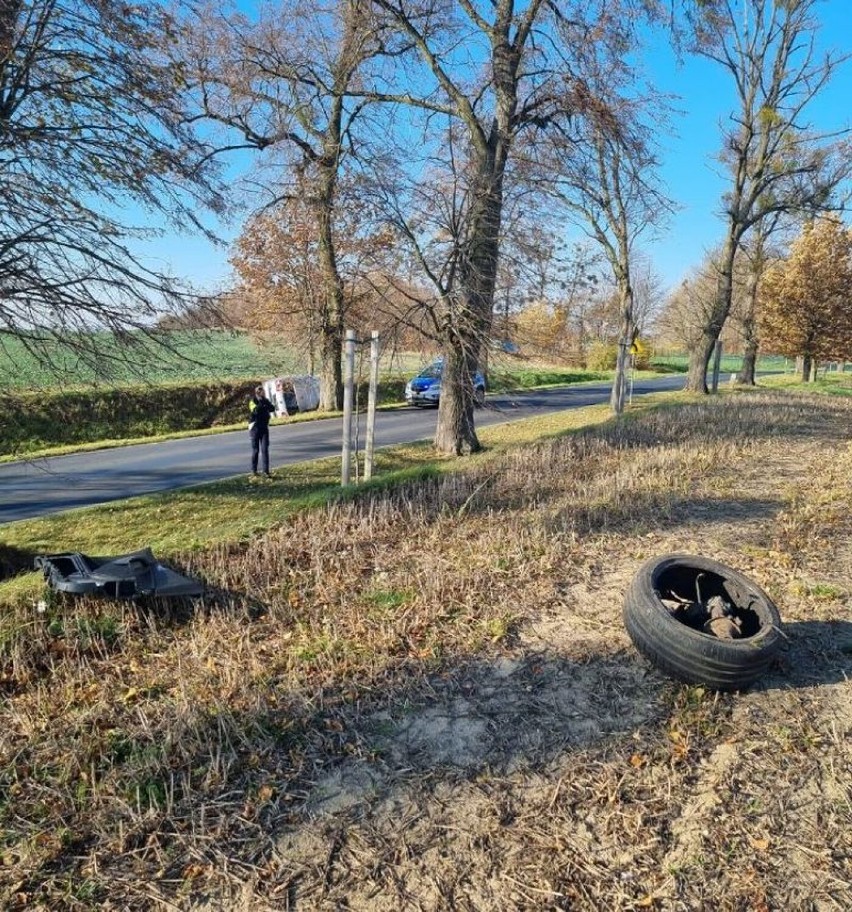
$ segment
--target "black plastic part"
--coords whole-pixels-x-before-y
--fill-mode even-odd
[[[36,569],[41,569],[50,586],[57,590],[75,594],[99,594],[114,598],[125,599],[140,596],[173,597],[189,597],[201,595],[203,591],[203,584],[182,575],[158,562],[149,548],[113,557],[90,557],[79,552],[73,552],[37,556],[34,561]]]

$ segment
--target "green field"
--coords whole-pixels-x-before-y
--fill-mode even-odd
[[[101,385],[154,384],[249,379],[310,372],[306,358],[278,340],[258,341],[243,332],[219,330],[187,330],[144,336],[136,333],[121,345],[105,334],[75,343],[51,344],[35,353],[27,350],[18,339],[0,332],[0,389],[15,390]],[[493,390],[505,387],[505,377],[512,376],[515,388],[609,377],[576,369],[568,379],[564,368],[543,368],[508,357],[493,357],[489,365]],[[433,355],[425,352],[383,352],[381,369],[384,375],[409,376],[432,359]],[[689,362],[686,354],[661,354],[652,358],[652,368],[659,370],[685,371]],[[776,356],[760,356],[757,370],[792,370],[792,361]],[[722,374],[739,370],[742,360],[740,355],[724,355],[721,366]],[[364,375],[368,371],[367,352],[365,348],[357,353],[356,370]]]
[[[651,365],[655,369],[685,372],[688,368],[689,358],[688,354],[679,353],[677,354],[656,355],[651,358]],[[757,371],[792,371],[795,365],[795,361],[774,355],[758,355]],[[722,357],[720,365],[720,374],[728,374],[739,371],[742,365],[742,356],[737,354],[727,354]]]
[[[306,372],[306,364],[289,349],[279,344],[258,345],[246,333],[201,330],[164,333],[147,337],[137,334],[124,344],[119,344],[105,334],[78,343],[53,344],[34,353],[26,349],[21,342],[7,334],[0,334],[0,388],[25,389],[42,389],[58,386],[98,384],[159,383],[192,380],[212,381],[226,379],[242,379]]]
[[[93,339],[82,354],[74,344],[54,345],[40,353],[41,359],[9,335],[0,335],[0,458],[6,459],[69,448],[135,440],[233,426],[241,422],[252,384],[258,379],[308,371],[308,366],[293,349],[279,341],[259,342],[244,333],[221,331],[182,331],[149,338],[137,335],[122,346],[105,336]],[[612,379],[612,371],[593,371],[538,363],[522,358],[491,353],[488,365],[488,390],[493,393]],[[433,352],[382,353],[379,404],[402,403],[404,382],[435,357]],[[358,347],[356,373],[360,399],[365,396],[369,367],[367,346]],[[687,356],[674,354],[656,358],[651,366],[658,371],[685,371]],[[759,370],[785,370],[783,358],[761,358]],[[727,355],[722,364],[723,377],[739,369],[741,358]],[[92,358],[96,347],[100,359]]]

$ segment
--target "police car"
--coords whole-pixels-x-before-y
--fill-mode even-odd
[[[408,404],[416,406],[438,406],[440,397],[443,359],[439,358],[407,383],[405,389],[405,398]],[[478,406],[484,405],[485,397],[485,378],[478,370],[474,375],[474,403]]]

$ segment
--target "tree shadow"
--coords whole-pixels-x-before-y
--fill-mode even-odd
[[[404,771],[406,780],[419,774],[431,780],[474,775],[482,768],[501,776],[522,768],[542,769],[560,757],[666,724],[672,701],[664,695],[692,687],[663,674],[631,647],[580,659],[549,650],[490,660],[462,660],[428,681],[428,686],[416,685],[387,694],[382,706],[341,727],[358,743],[358,755],[373,757],[373,764],[348,761],[327,764],[322,775],[313,779],[303,805],[307,814],[340,814],[364,803]],[[852,623],[846,621],[792,622],[783,628],[788,644],[771,671],[748,688],[748,692],[798,689],[852,681]],[[740,692],[720,694],[719,706],[730,706],[742,696]]]
[[[149,882],[160,895],[173,898],[191,854],[199,851],[208,865],[270,862],[268,882],[253,885],[263,894],[279,896],[284,889],[294,902],[316,887],[315,877],[327,876],[337,839],[346,842],[346,828],[388,808],[387,802],[426,799],[435,791],[462,781],[475,782],[483,772],[490,783],[523,770],[541,774],[591,750],[620,753],[628,767],[640,736],[644,743],[666,745],[671,715],[681,686],[659,673],[621,639],[610,650],[585,652],[581,643],[572,643],[570,656],[552,648],[479,657],[457,656],[426,675],[380,675],[356,700],[346,698],[347,681],[324,685],[309,698],[296,692],[276,694],[275,708],[222,716],[200,707],[186,724],[199,751],[190,757],[185,747],[163,755],[163,777],[185,768],[188,791],[174,796],[184,820],[203,819],[213,804],[218,808],[216,844],[193,845],[171,833],[168,820],[153,808],[122,837],[125,851],[142,851],[151,839],[169,849],[169,864],[150,859]],[[783,689],[846,681],[849,675],[852,622],[795,622],[787,627],[790,649],[781,668],[751,690]],[[282,840],[304,824],[314,828],[309,844],[313,852],[321,838],[326,866],[280,862]],[[25,890],[34,890],[59,871],[71,875],[85,860],[84,853],[63,850],[28,873]],[[189,784],[221,750],[227,755],[230,772],[219,793],[193,792]],[[741,695],[725,694],[707,701],[706,712],[725,720]],[[100,851],[101,883],[125,863],[120,854]],[[80,822],[80,839],[91,839],[90,822]],[[124,760],[112,758],[116,771]]]
[[[37,552],[0,542],[0,582],[15,576],[21,573],[33,571],[35,559]]]
[[[828,685],[852,681],[852,622],[841,620],[815,621],[790,621],[783,624],[784,644],[775,666],[767,676],[755,683],[752,690],[785,690]]]
[[[608,532],[622,532],[626,534],[638,530],[646,532],[650,529],[665,530],[679,527],[686,523],[736,522],[773,518],[785,507],[777,501],[757,498],[734,498],[672,497],[664,493],[652,493],[634,496],[617,504],[605,504],[598,507],[582,505],[578,508],[567,507],[548,517],[545,525],[554,532],[569,528],[589,534]]]

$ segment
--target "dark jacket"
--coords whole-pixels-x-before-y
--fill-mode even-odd
[[[265,396],[259,397],[255,395],[251,399],[249,403],[249,425],[250,429],[254,426],[261,430],[268,428],[270,419],[275,411],[275,407]]]

